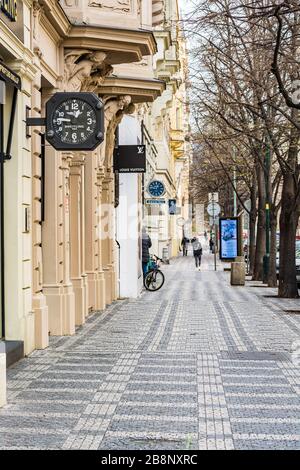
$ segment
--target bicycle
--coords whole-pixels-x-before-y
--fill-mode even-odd
[[[160,263],[160,262],[165,263],[162,259],[155,255],[153,255],[150,259],[149,263],[148,264],[148,271],[144,279],[144,284],[145,288],[149,291],[158,291],[163,285],[165,281],[165,277],[161,270],[159,269]]]

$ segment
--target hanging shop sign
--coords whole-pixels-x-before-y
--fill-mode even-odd
[[[234,260],[238,256],[239,238],[239,219],[236,217],[232,217],[230,218],[220,218],[219,222],[220,244],[220,259],[226,261]]]
[[[2,62],[0,60],[0,79],[13,86],[18,89],[21,89],[21,78],[14,72],[9,68]]]
[[[0,18],[13,33],[23,42],[24,40],[24,33],[23,10],[23,0],[0,0]]]
[[[176,215],[177,213],[176,199],[169,199],[168,201],[169,215]]]
[[[118,171],[120,173],[146,173],[146,145],[119,145],[114,152],[114,171]]]
[[[72,93],[68,92],[64,92],[54,94],[46,104],[46,118],[27,118],[26,122],[28,126],[46,126],[46,140],[57,150],[75,150],[89,151],[93,150],[104,141],[104,109],[103,104],[96,94],[87,92]]]
[[[7,67],[4,63],[0,61],[0,80],[1,84],[0,91],[0,104],[3,105],[5,104],[6,92],[6,87],[12,85],[14,90],[12,98],[8,128],[8,132],[6,142],[6,150],[3,145],[3,141],[1,141],[0,146],[0,163],[2,164],[7,160],[11,160],[11,150],[13,133],[15,118],[17,102],[18,92],[21,87],[21,80],[19,76],[14,72]],[[2,119],[0,125],[0,136],[3,135],[4,129],[4,124]]]
[[[145,202],[146,204],[159,205],[166,204],[166,200],[164,199],[146,199]]]

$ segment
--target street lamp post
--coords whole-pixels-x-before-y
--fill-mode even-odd
[[[266,283],[268,282],[268,278],[270,258],[270,210],[269,189],[270,167],[270,147],[267,141],[266,142],[265,165],[265,174],[266,196],[266,203],[265,207],[266,221],[266,253],[263,259],[263,278],[264,276],[263,282]]]

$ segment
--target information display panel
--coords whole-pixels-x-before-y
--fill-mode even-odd
[[[219,222],[220,244],[220,259],[226,261],[234,260],[238,256],[239,236],[239,220],[236,216],[231,218],[220,218]]]

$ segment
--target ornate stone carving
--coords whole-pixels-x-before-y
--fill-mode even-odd
[[[131,102],[131,96],[127,95],[125,95],[117,98],[113,97],[114,98],[106,97],[105,100],[104,112],[105,116],[105,132],[107,132],[108,127],[113,119],[114,119],[118,112],[129,106]]]
[[[155,28],[155,26],[159,26],[163,23],[165,18],[164,13],[164,1],[162,0],[152,0],[152,24]]]
[[[43,12],[43,8],[39,3],[38,1],[34,1],[33,4],[33,10],[32,8],[33,14],[33,38],[36,40],[38,40],[38,34],[39,30],[40,18]]]
[[[135,111],[135,107],[133,103],[131,103],[132,99],[130,95],[124,95],[117,97],[104,97],[105,107],[104,106],[105,114],[105,141],[100,150],[100,165],[104,165],[104,161],[105,163],[106,169],[110,169],[112,161],[113,150],[115,143],[115,132],[117,127],[120,123],[125,113],[126,114],[131,114]]]
[[[112,67],[104,62],[107,56],[106,52],[99,51],[77,50],[65,50],[65,67],[63,85],[64,91],[69,91],[78,92],[84,90],[89,91],[93,91],[99,86],[106,76],[112,72]]]
[[[77,0],[64,0],[64,4],[68,7],[72,7],[77,5]]]
[[[127,13],[131,11],[131,0],[89,0],[89,6],[92,7],[96,7],[101,8],[105,10],[116,11],[121,11]]]

